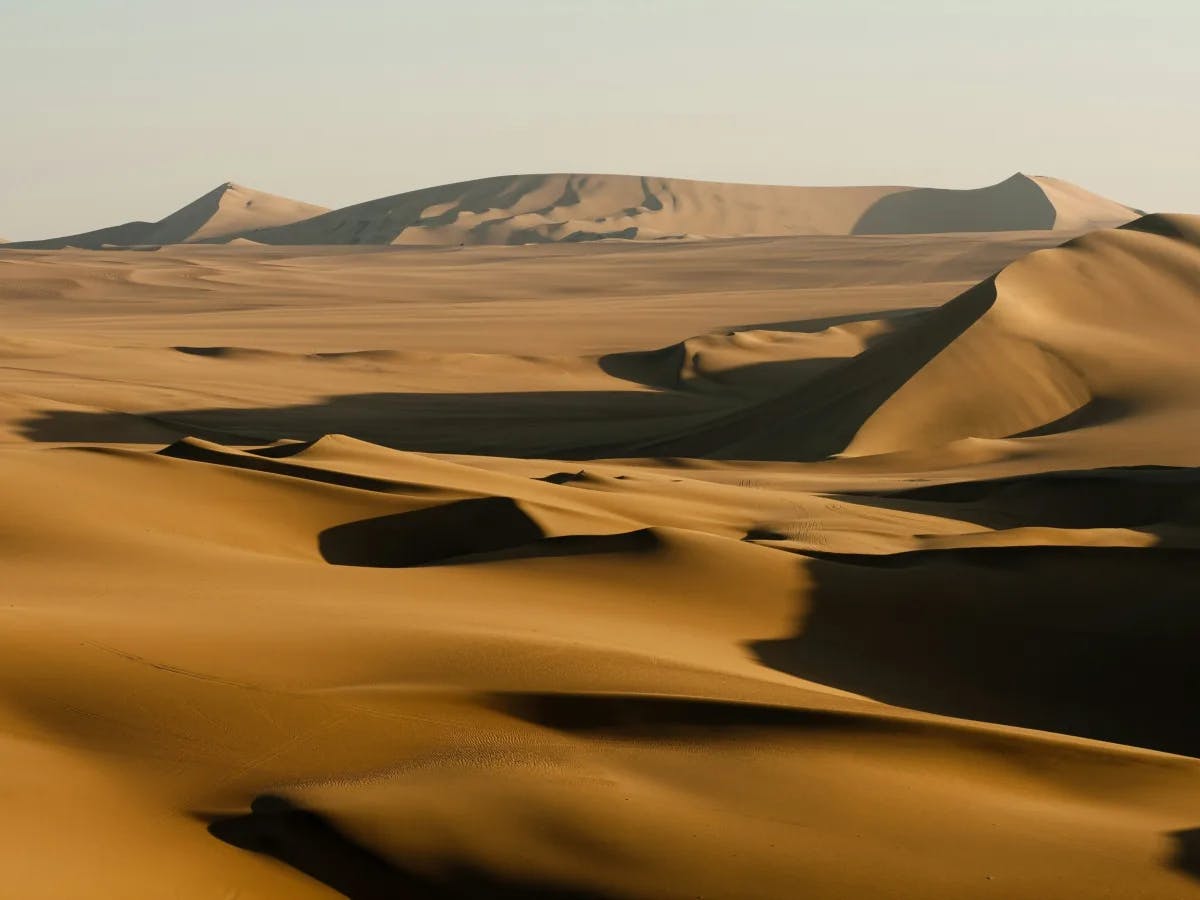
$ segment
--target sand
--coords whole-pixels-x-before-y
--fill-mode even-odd
[[[1192,713],[1200,608],[1200,372],[1193,346],[1200,320],[1200,218],[1155,216],[1069,240],[1057,230],[464,247],[180,245],[149,251],[0,250],[0,616],[0,826],[5,892],[25,898],[121,897],[1020,898],[1182,898],[1200,895],[1200,729]]]
[[[670,241],[761,236],[948,233],[1040,230],[1067,234],[1128,223],[1140,214],[1135,210],[1061,180],[1018,173],[987,188],[960,190],[887,186],[807,187],[722,183],[672,178],[595,174],[544,174],[501,176],[427,188],[372,200],[331,211],[226,183],[158,223],[135,222],[83,234],[18,244],[25,249],[89,248],[198,242],[315,246],[409,244],[443,246],[491,244],[570,243],[613,240]]]
[[[286,225],[327,212],[327,208],[266,193],[228,182],[219,186],[157,222],[135,221],[84,233],[49,239],[15,242],[8,248],[47,249],[79,248],[95,250],[127,246],[148,246],[213,241],[232,241],[245,231]]]

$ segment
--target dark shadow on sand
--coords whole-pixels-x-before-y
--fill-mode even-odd
[[[208,826],[208,833],[224,842],[239,848],[272,857],[353,900],[464,900],[468,898],[502,898],[510,900],[533,898],[561,898],[565,900],[604,900],[604,895],[559,884],[515,881],[485,870],[464,865],[448,866],[434,873],[414,870],[384,858],[352,839],[321,814],[299,806],[282,797],[263,795],[254,800],[248,814],[215,819]]]
[[[674,737],[684,738],[700,736],[707,741],[727,736],[733,739],[747,730],[779,729],[796,730],[810,729],[852,731],[905,730],[905,723],[881,722],[868,717],[826,710],[694,697],[676,697],[630,694],[609,694],[512,692],[490,694],[487,700],[492,708],[525,721],[566,733],[610,736],[625,739],[659,740]]]
[[[414,451],[535,457],[586,458],[595,447],[610,445],[616,434],[627,435],[631,443],[648,439],[676,423],[682,430],[727,408],[737,397],[629,390],[625,391],[540,391],[513,393],[370,393],[337,396],[309,404],[262,408],[220,408],[158,411],[148,414],[55,410],[42,412],[22,423],[22,435],[35,442],[110,442],[157,444],[175,437],[195,436],[227,444],[263,444],[282,439],[311,441],[328,434],[343,434],[383,446]]]
[[[853,227],[852,233],[857,235],[1026,230],[1051,230],[1056,222],[1057,210],[1039,186],[1028,177],[1018,173],[1000,183],[983,188],[968,190],[921,188],[903,190],[884,196],[867,209]]]
[[[1039,526],[1062,528],[1131,528],[1153,533],[1160,524],[1191,521],[1200,526],[1200,468],[1141,466],[1059,471],[968,482],[950,482],[876,494],[850,493],[842,494],[850,502],[972,522],[992,528]]]
[[[341,524],[322,531],[318,537],[319,550],[324,560],[334,565],[387,568],[476,563],[491,561],[616,553],[652,553],[661,543],[651,528],[622,533],[546,536],[541,526],[512,499],[505,497],[485,497],[462,500],[420,509]]]
[[[544,531],[513,500],[505,497],[482,497],[341,524],[322,531],[318,537],[319,549],[323,558],[333,565],[388,568],[420,566],[456,557],[508,549],[537,541],[544,537]]]
[[[1200,632],[1200,567],[1193,549],[1082,547],[1002,547],[919,552],[877,556],[825,554],[804,563],[811,582],[794,636],[751,643],[750,650],[768,667],[895,705],[955,717],[1019,726],[1200,757],[1200,718],[1193,714],[1200,661],[1194,637]]]
[[[1195,879],[1200,880],[1200,827],[1172,832],[1168,835],[1173,843],[1174,852],[1170,862],[1173,867]]]

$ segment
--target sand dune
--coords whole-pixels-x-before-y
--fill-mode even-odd
[[[1200,576],[1200,371],[1192,344],[1200,321],[1200,219],[1152,216],[1063,243],[1065,232],[792,236],[772,239],[443,248],[191,244],[148,252],[6,251],[0,255],[0,615],[0,782],[4,887],[23,897],[556,897],[619,900],[674,898],[1200,898],[1200,724],[1191,713]],[[197,236],[214,216],[188,213],[170,226]],[[958,200],[931,198],[940,215],[963,216]],[[1070,222],[1070,189],[1051,184]]]
[[[27,897],[139,892],[149,879],[196,898],[239,887],[266,896],[317,896],[321,882],[352,896],[496,895],[785,897],[800,883],[827,897],[858,897],[884,886],[896,897],[962,896],[984,886],[1001,897],[1046,897],[1067,883],[1073,896],[1179,897],[1194,894],[1180,848],[1195,823],[1198,736],[1190,717],[1160,715],[1182,704],[1197,673],[1187,637],[1194,625],[1192,568],[1162,551],[1033,548],[980,557],[949,550],[897,557],[838,556],[837,525],[851,535],[872,529],[853,509],[864,499],[734,487],[605,466],[581,480],[531,478],[550,465],[529,464],[523,477],[329,437],[305,447],[244,452],[191,441],[164,453],[72,450],[0,453],[5,483],[20,485],[2,512],[9,545],[8,581],[20,598],[3,657],[8,769],[33,768],[49,781],[9,780],[10,805],[36,801],[44,820],[82,809],[53,843],[29,827],[9,835],[9,878]],[[762,515],[813,504],[816,527],[834,526],[823,553],[798,556],[739,539],[748,505]],[[1159,584],[1152,614],[1126,598],[1147,581]],[[83,866],[51,864],[86,834]],[[123,864],[150,842],[156,847],[154,868]],[[47,567],[69,546],[71,570]]]
[[[868,340],[861,352],[835,365],[832,353],[823,353],[824,369],[779,365],[760,354],[755,364],[772,367],[776,387],[798,384],[716,418],[713,423],[665,440],[628,448],[624,452],[750,459],[818,459],[837,453],[855,456],[934,448],[967,439],[1005,438],[1027,434],[1068,441],[1077,431],[1098,429],[1114,454],[1145,440],[1148,429],[1185,433],[1200,425],[1200,378],[1192,345],[1200,320],[1194,291],[1200,267],[1200,218],[1149,215],[1120,230],[1098,232],[1024,258],[929,314],[856,326]],[[683,344],[673,356],[694,368],[704,356]],[[1192,465],[1195,453],[1180,441],[1177,459]]]
[[[137,221],[85,233],[44,240],[14,242],[7,249],[57,249],[71,247],[89,249],[123,246],[177,244],[235,238],[239,232],[261,228],[285,225],[326,212],[326,208],[265,193],[226,182],[158,222]]]
[[[899,234],[1041,230],[1076,232],[1122,224],[1136,217],[1136,211],[1060,180],[1017,174],[991,187],[969,190],[892,187],[802,187],[736,184],[624,175],[540,174],[495,177],[422,189],[330,211],[226,184],[156,224],[138,222],[81,235],[19,244],[29,249],[242,240],[279,245],[432,245],[560,243],[613,239],[646,241],[790,235]]]
[[[270,244],[481,244],[581,241],[609,238],[648,240],[674,238],[796,234],[913,233],[1047,229],[1084,229],[1123,223],[1136,215],[1131,210],[1059,181],[1048,191],[1042,181],[1019,174],[993,187],[975,191],[934,190],[891,187],[812,188],[731,184],[633,176],[558,174],[509,176],[435,187],[351,206],[302,223],[256,232],[251,237]],[[1055,200],[1064,204],[1062,222]]]

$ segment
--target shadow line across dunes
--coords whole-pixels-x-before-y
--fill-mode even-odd
[[[749,729],[824,729],[841,731],[868,732],[920,730],[923,726],[895,720],[822,709],[781,706],[698,697],[659,696],[646,694],[514,693],[492,693],[487,700],[489,706],[519,719],[566,733],[618,736],[625,738],[659,739],[664,737],[694,735],[709,740]]]
[[[324,530],[317,537],[320,554],[326,563],[381,569],[401,569],[419,565],[490,562],[494,560],[545,557],[585,556],[596,553],[644,553],[656,551],[662,542],[650,527],[611,534],[577,534],[551,535],[513,499],[506,497],[479,497],[345,523]]]
[[[647,440],[673,422],[692,423],[729,408],[730,400],[713,396],[631,390],[627,391],[545,391],[494,393],[368,393],[335,396],[318,402],[266,408],[202,408],[138,414],[49,409],[23,421],[19,430],[28,439],[39,442],[109,442],[159,444],[166,438],[195,435],[229,444],[263,444],[283,438],[310,441],[335,432],[387,447],[422,452],[468,453],[528,457],[584,458],[595,447],[612,440],[614,434],[629,435],[631,443]],[[139,431],[130,425],[141,422],[145,426]]]
[[[1027,176],[1018,173],[995,185],[971,190],[917,188],[895,192],[882,197],[866,210],[852,228],[853,234],[901,234],[914,232],[993,231],[1032,229],[1051,230],[1056,224],[1057,210],[1040,186]]]
[[[1173,867],[1200,881],[1200,827],[1172,832],[1169,836],[1174,846],[1174,853],[1170,863]]]
[[[317,482],[370,491],[389,492],[401,487],[408,493],[424,493],[433,490],[423,485],[396,482],[374,477],[281,461],[278,457],[297,452],[292,445],[265,448],[245,454],[222,447],[207,446],[193,439],[185,439],[176,442],[157,452],[161,456],[213,464],[239,469],[299,478]],[[301,443],[300,447],[311,446]]]
[[[318,538],[319,550],[324,560],[334,565],[391,568],[418,566],[460,556],[512,548],[537,541],[545,536],[542,528],[511,499],[503,497],[483,497],[337,525],[322,531]]]
[[[467,499],[420,509],[341,524],[327,529],[318,536],[319,551],[325,561],[335,565],[386,568],[603,553],[637,553],[654,551],[661,543],[651,528],[613,534],[591,534],[548,536],[541,525],[514,500],[500,496]]]
[[[1000,529],[1016,525],[1067,528],[1141,528],[1163,524],[1200,524],[1200,468],[1145,466],[1050,472],[968,482],[955,482],[911,488],[882,494],[846,493],[847,500],[887,508],[939,515]]]
[[[453,900],[457,898],[562,898],[566,900],[604,900],[604,895],[559,884],[518,882],[481,869],[460,865],[445,867],[435,872],[418,871],[388,860],[352,839],[324,816],[276,795],[261,795],[253,801],[248,814],[217,818],[208,825],[208,833],[227,844],[274,858],[342,894],[350,900]]]
[[[751,391],[711,383],[705,391],[680,390],[681,344],[642,354],[614,354],[601,364],[612,374],[659,390],[542,391],[491,393],[367,393],[336,396],[314,403],[272,408],[218,408],[164,411],[142,414],[49,410],[22,422],[22,434],[34,441],[104,442],[120,432],[123,441],[159,443],[164,428],[179,434],[217,434],[223,442],[263,443],[282,438],[312,440],[328,433],[341,433],[389,447],[418,451],[570,459],[624,456],[679,456],[758,460],[819,460],[844,450],[867,419],[916,372],[990,308],[997,294],[990,279],[928,315],[874,341],[858,356],[829,359],[802,358],[751,363],[725,371],[721,380],[757,387]],[[152,422],[156,428],[141,438],[129,432],[130,419]]]
[[[704,427],[650,441],[638,449],[643,455],[700,456],[729,459],[815,461],[844,451],[867,420],[915,374],[985,314],[997,300],[994,277],[978,284],[928,315],[914,317],[915,327],[904,327],[873,344],[867,351],[824,370],[797,387],[733,409]]]
[[[791,637],[753,642],[749,647],[761,662],[775,669],[896,705],[950,716],[1032,728],[1200,757],[1200,719],[1191,714],[1200,664],[1193,643],[1200,624],[1200,571],[1192,549],[1085,547],[1004,547],[912,552],[887,556],[823,556],[804,563],[813,586],[802,600],[796,633]]]

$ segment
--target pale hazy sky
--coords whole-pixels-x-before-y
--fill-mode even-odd
[[[976,188],[1018,172],[1056,175],[1143,209],[1200,212],[1200,2],[1193,0],[436,0],[0,0],[0,237],[30,239],[164,215],[226,180],[326,205],[338,206],[439,183],[500,174],[555,171],[614,172],[789,184],[903,184]]]

